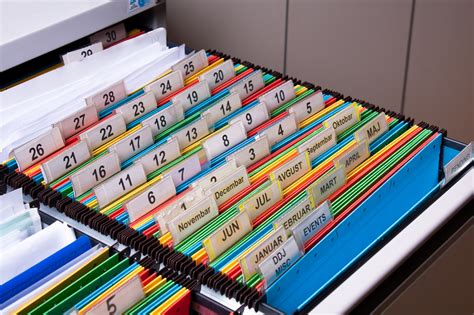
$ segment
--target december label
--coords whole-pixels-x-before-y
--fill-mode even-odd
[[[304,199],[299,202],[294,206],[285,214],[273,223],[274,228],[276,229],[282,226],[285,232],[287,236],[290,236],[292,227],[294,226],[313,211],[314,211],[314,205],[309,197],[305,197]]]
[[[388,130],[388,125],[385,117],[385,113],[380,113],[373,119],[360,128],[355,134],[355,137],[358,142],[360,142],[365,139],[369,144],[378,138]]]
[[[336,167],[341,166],[345,168],[345,173],[347,174],[359,165],[365,160],[369,157],[370,153],[369,154],[368,144],[366,140],[363,141],[352,148],[348,150],[345,154],[341,156],[334,161]]]
[[[282,199],[282,194],[280,186],[280,182],[274,180],[269,186],[261,190],[253,195],[239,206],[240,211],[246,211],[252,221],[269,208]]]
[[[244,167],[239,167],[234,173],[228,176],[221,181],[210,187],[207,192],[213,196],[219,206],[234,196],[239,192],[245,188],[250,185],[248,175]]]
[[[328,200],[322,204],[314,211],[292,228],[291,231],[295,239],[302,249],[305,243],[312,237],[332,220],[332,215],[330,211],[330,206]]]
[[[337,138],[335,132],[333,128],[325,128],[322,132],[311,138],[302,144],[298,148],[298,152],[301,153],[307,151],[311,161],[325,152],[337,144]]]
[[[337,136],[343,132],[358,122],[360,119],[359,113],[356,107],[356,103],[350,105],[325,121],[323,123],[326,128],[330,127],[334,129]]]
[[[322,202],[338,189],[343,186],[346,182],[346,178],[345,173],[343,167],[335,167],[337,168],[327,173],[321,177],[310,186],[307,189],[308,195],[312,196],[316,205]]]
[[[272,180],[279,180],[281,184],[281,188],[285,189],[309,171],[311,170],[311,164],[309,160],[307,152],[303,152],[291,160],[287,162],[269,174]]]

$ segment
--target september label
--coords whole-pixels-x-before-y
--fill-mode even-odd
[[[298,148],[298,152],[301,153],[307,151],[311,161],[325,152],[337,144],[337,140],[335,132],[333,128],[325,128],[322,132],[311,138],[302,144]]]

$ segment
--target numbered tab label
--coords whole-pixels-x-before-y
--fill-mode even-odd
[[[289,113],[295,113],[297,122],[299,123],[303,121],[318,112],[325,108],[325,104],[323,96],[321,91],[314,93],[293,105],[289,109]]]
[[[321,177],[310,186],[307,190],[308,195],[312,196],[315,205],[322,203],[325,200],[334,192],[341,187],[346,183],[346,178],[343,167],[337,167],[336,169],[329,172]]]
[[[74,193],[74,197],[78,197],[90,189],[106,180],[116,173],[120,171],[120,162],[117,153],[109,153],[105,155],[92,162],[69,177],[71,181]]]
[[[260,132],[260,135],[266,135],[268,138],[270,146],[272,146],[294,133],[298,130],[298,125],[294,114],[289,114],[269,127]]]
[[[105,206],[139,186],[147,181],[146,175],[143,168],[142,164],[133,164],[133,165],[124,170],[108,179],[105,182],[94,188],[94,193],[96,197],[98,203],[99,209]]]
[[[339,157],[335,159],[334,163],[336,167],[340,166],[344,167],[346,175],[353,170],[370,156],[370,151],[369,153],[368,145],[366,140],[363,141],[350,149],[345,153]]]
[[[209,85],[210,89],[215,89],[214,88],[235,77],[235,70],[234,65],[231,59],[230,59],[206,72],[199,77],[199,81],[207,81]]]
[[[274,110],[283,104],[295,98],[296,95],[293,82],[291,80],[284,83],[259,97],[260,101],[265,103],[270,112]]]
[[[169,170],[163,173],[163,176],[171,176],[176,187],[201,172],[202,168],[198,154],[194,154],[176,165]]]
[[[252,221],[275,204],[282,199],[282,193],[279,181],[273,181],[269,186],[261,190],[253,195],[239,206],[240,211],[246,211]]]
[[[124,120],[121,115],[114,115],[81,134],[79,135],[80,139],[87,142],[91,150],[95,149],[110,141],[126,131],[126,125]]]
[[[231,93],[235,92],[239,94],[241,101],[257,91],[261,89],[265,86],[263,79],[263,75],[261,70],[257,70],[233,86],[230,90]]]
[[[389,129],[388,124],[385,117],[385,113],[380,113],[373,119],[360,128],[355,134],[355,137],[358,142],[365,140],[367,140],[369,144],[378,138],[383,134]]]
[[[178,102],[182,104],[184,111],[185,111],[197,105],[207,99],[211,96],[211,92],[208,84],[205,80],[204,82],[200,82],[188,88],[182,92],[173,97],[172,100],[173,104]]]
[[[260,136],[253,142],[240,149],[227,157],[227,161],[235,160],[238,166],[243,166],[247,167],[257,162],[266,156],[270,155],[270,147],[267,136]]]
[[[203,112],[203,115],[209,115],[209,124],[214,125],[218,121],[228,116],[242,107],[241,101],[239,95],[236,93],[232,93],[224,98],[218,101],[212,106],[208,109]]]
[[[216,201],[219,206],[225,202],[250,185],[250,182],[245,167],[239,167],[238,169],[228,176],[206,190],[207,194],[213,197]]]
[[[22,171],[33,165],[37,163],[56,151],[62,148],[65,145],[59,129],[60,128],[54,127],[52,129],[44,133],[36,138],[17,148],[13,150],[13,154],[20,171]]]
[[[187,58],[173,66],[172,69],[174,71],[181,71],[185,79],[191,76],[209,65],[207,56],[205,50],[201,50]]]
[[[101,42],[104,48],[106,48],[119,41],[126,38],[127,35],[125,27],[123,23],[120,23],[104,30],[98,32],[89,37],[91,43],[94,43]]]
[[[281,188],[284,189],[288,187],[311,170],[311,164],[309,160],[308,156],[306,152],[304,152],[287,162],[270,173],[270,178],[273,180],[279,180],[281,184]]]
[[[203,147],[206,152],[208,159],[212,159],[216,157],[231,148],[235,146],[246,139],[247,135],[243,123],[239,121],[222,130],[219,131],[214,135],[205,140],[202,144]]]
[[[152,92],[154,95],[156,100],[159,101],[163,99],[168,95],[184,87],[184,81],[183,76],[181,71],[174,71],[169,74],[155,81],[144,87],[144,92]]]
[[[302,249],[304,247],[305,243],[319,231],[331,221],[333,217],[330,211],[330,205],[328,201],[327,201],[322,204],[314,211],[311,212],[307,217],[302,220],[295,226],[291,230],[293,236]]]
[[[229,175],[233,173],[237,168],[235,161],[230,161],[219,167],[213,170],[204,176],[195,181],[190,185],[193,187],[201,187],[204,191],[210,187],[218,182],[219,182]]]
[[[109,147],[109,152],[117,152],[120,160],[122,162],[142,151],[153,144],[153,137],[151,129],[149,126],[147,126],[140,129],[121,140],[114,144]]]
[[[72,51],[62,56],[62,59],[65,65],[73,62],[80,61],[98,52],[103,50],[103,47],[101,42],[96,43],[83,48]]]
[[[359,111],[357,109],[355,103],[350,105],[343,110],[326,120],[323,124],[326,129],[330,127],[334,129],[337,136],[343,132],[360,121]]]
[[[74,169],[74,168],[88,160],[91,156],[87,143],[83,142],[80,142],[69,148],[65,150],[57,155],[53,158],[47,161],[41,165],[41,170],[46,183],[49,183],[55,180]]]
[[[309,197],[306,197],[294,206],[286,213],[281,217],[275,221],[274,221],[273,225],[275,229],[282,227],[284,230],[287,236],[291,236],[291,229],[299,222],[306,217],[315,210],[314,205]]]
[[[173,138],[168,140],[167,142],[155,148],[149,152],[145,155],[136,160],[134,163],[138,163],[142,164],[147,175],[162,167],[167,164],[181,156],[179,145],[176,139]]]
[[[184,148],[183,149],[196,142],[208,135],[210,132],[208,127],[208,123],[206,117],[202,117],[199,119],[173,134],[172,137],[175,137],[178,141],[180,148]]]
[[[162,132],[168,129],[175,124],[183,119],[184,119],[184,115],[182,106],[178,103],[169,106],[159,111],[141,122],[141,125],[144,126],[148,125],[152,128],[153,136],[156,136]]]
[[[64,139],[67,139],[97,122],[99,119],[96,107],[89,106],[80,110],[58,122],[52,126],[59,128]]]
[[[258,103],[258,104],[232,119],[230,122],[232,124],[238,121],[244,122],[243,123],[246,131],[248,132],[261,124],[266,121],[270,118],[268,111],[264,103]]]
[[[127,95],[125,90],[125,86],[123,81],[119,81],[119,82],[101,91],[90,97],[86,98],[86,104],[89,106],[95,106],[99,112],[107,108],[125,98]]]
[[[121,106],[115,110],[116,113],[121,114],[124,118],[127,124],[152,111],[157,108],[157,104],[154,96],[152,92],[148,92]]]
[[[309,155],[309,158],[311,161],[325,152],[337,144],[337,138],[335,132],[333,128],[325,128],[324,130],[308,140],[299,146],[298,147],[298,152],[301,153],[306,151]]]
[[[158,182],[154,184],[134,198],[129,201],[125,204],[125,208],[129,215],[130,223],[136,220],[167,200],[176,195],[176,190],[173,182],[170,177],[164,177]]]

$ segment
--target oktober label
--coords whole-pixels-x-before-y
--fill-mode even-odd
[[[243,189],[250,185],[248,175],[244,167],[239,167],[235,172],[218,182],[206,191],[213,196],[219,206],[223,203],[228,200],[239,192]]]
[[[281,184],[281,188],[285,189],[309,171],[311,170],[311,164],[309,160],[307,152],[305,152],[300,154],[294,158],[270,173],[270,178],[273,180],[279,180]]]
[[[343,110],[328,119],[323,123],[326,128],[332,127],[335,131],[336,135],[340,134],[358,122],[360,119],[359,113],[356,107],[356,103],[350,105]]]
[[[291,229],[299,222],[311,213],[315,209],[310,197],[306,197],[294,206],[285,214],[273,223],[275,229],[282,227],[286,233],[287,237],[291,235]]]
[[[318,156],[319,156],[334,146],[337,142],[336,136],[335,132],[333,128],[325,128],[322,132],[311,138],[302,144],[298,148],[298,152],[301,153],[307,150],[309,157],[310,161],[314,160]]]
[[[322,202],[338,189],[343,186],[346,182],[346,178],[345,173],[343,167],[339,166],[334,170],[324,175],[311,185],[307,190],[308,195],[312,196],[314,201],[316,205]]]
[[[258,265],[267,257],[283,245],[287,238],[285,232],[283,228],[279,228],[279,229],[272,231],[268,237],[266,238],[258,245],[252,250],[245,255],[240,261],[240,265],[242,270],[245,281],[247,281],[256,273]]]
[[[203,242],[204,247],[208,255],[210,261],[212,261],[227,250],[244,236],[252,231],[252,225],[248,216],[246,212],[241,212],[236,216],[232,218],[207,238]]]
[[[345,154],[341,156],[334,161],[336,167],[341,166],[345,168],[345,173],[347,174],[359,165],[368,158],[370,154],[369,151],[367,141],[363,141],[352,148],[348,150]]]
[[[363,140],[367,140],[369,144],[378,138],[388,130],[388,125],[384,113],[382,112],[373,119],[360,128],[355,134],[355,137],[358,142],[360,142]]]
[[[239,206],[240,211],[246,211],[252,221],[269,208],[282,199],[282,194],[279,181],[273,181],[269,186],[261,190],[253,195]]]
[[[301,221],[294,227],[291,230],[294,237],[298,244],[300,244],[300,247],[303,248],[305,243],[312,237],[332,220],[332,215],[330,211],[330,206],[328,200],[322,204],[314,211]]]

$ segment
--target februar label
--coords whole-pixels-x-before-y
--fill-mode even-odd
[[[327,173],[320,178],[307,188],[308,195],[312,196],[313,200],[316,205],[322,202],[338,189],[346,183],[346,178],[344,168],[340,166],[334,170]]]
[[[370,152],[369,154],[368,144],[366,140],[363,141],[347,151],[347,152],[338,158],[334,162],[336,167],[341,166],[345,168],[345,173],[347,174],[354,169],[370,156]]]
[[[370,144],[388,130],[388,125],[384,113],[380,113],[373,119],[360,128],[355,134],[355,137],[359,143],[360,142],[365,139]]]
[[[246,170],[244,166],[238,168],[235,172],[218,182],[207,190],[213,196],[216,201],[218,205],[220,205],[235,195],[243,189],[250,185],[249,179]]]
[[[323,123],[326,128],[332,127],[335,131],[336,135],[340,134],[355,124],[360,120],[359,112],[356,107],[357,105],[353,103],[333,116],[328,119]]]
[[[337,142],[336,136],[335,132],[333,128],[326,128],[322,132],[311,138],[302,144],[298,148],[298,152],[301,153],[307,150],[309,157],[310,161],[314,160],[318,156],[322,154],[334,146]]]
[[[291,229],[299,222],[306,217],[315,210],[314,205],[310,197],[306,197],[298,203],[291,209],[285,214],[273,223],[275,229],[282,226],[287,236],[291,236]]]
[[[287,238],[287,236],[283,228],[281,227],[278,229],[273,231],[259,244],[249,252],[245,256],[240,259],[240,264],[243,274],[245,281],[247,281],[256,273],[258,265],[267,257],[283,245]]]
[[[311,164],[307,152],[303,152],[293,159],[278,168],[271,173],[270,174],[270,178],[273,180],[279,180],[281,183],[281,188],[285,189],[309,171],[311,170]]]
[[[294,227],[291,230],[294,237],[300,246],[300,247],[304,247],[304,244],[312,237],[332,220],[332,215],[330,211],[330,206],[329,201],[322,204],[314,211]]]
[[[239,207],[241,211],[246,211],[251,219],[252,221],[269,208],[282,199],[282,194],[279,181],[273,181],[269,186],[261,190],[242,203]]]
[[[204,247],[208,255],[210,261],[212,261],[224,252],[238,241],[248,233],[252,231],[252,225],[249,217],[246,212],[241,212],[236,216],[231,219],[223,225],[206,239],[203,242]]]

